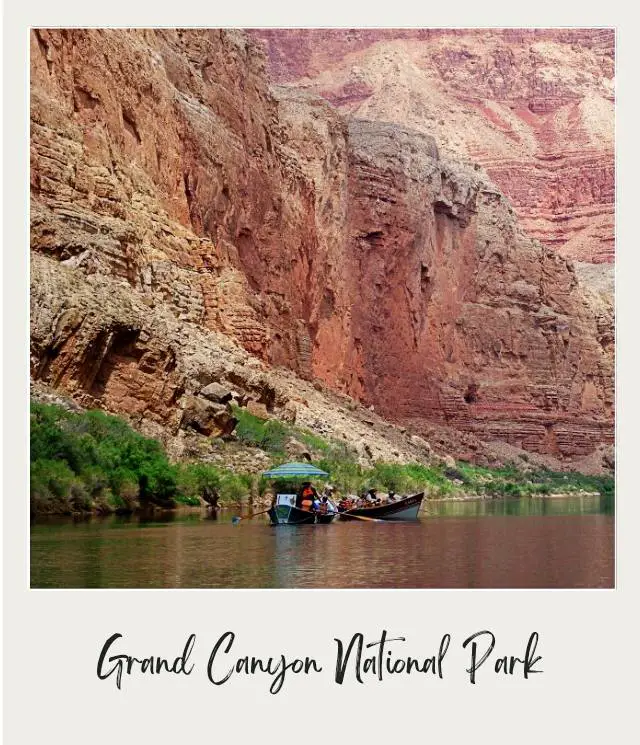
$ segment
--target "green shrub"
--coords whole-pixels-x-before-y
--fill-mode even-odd
[[[216,491],[229,503],[244,501],[255,485],[262,496],[271,482],[263,477],[234,472],[206,463],[171,465],[160,443],[137,433],[123,420],[100,411],[70,413],[57,406],[32,403],[30,442],[31,468],[31,512],[69,512],[96,509],[102,511],[133,510],[142,502],[155,502],[171,507],[176,501],[197,505],[205,489]],[[463,482],[465,492],[500,497],[516,497],[548,494],[552,492],[573,493],[578,490],[596,491],[603,495],[610,510],[614,508],[615,483],[612,476],[588,476],[577,473],[555,472],[543,467],[520,472],[513,463],[493,470],[459,460],[454,471],[440,464],[428,465],[417,463],[404,464],[379,462],[370,468],[363,468],[357,463],[356,454],[342,442],[326,441],[310,432],[289,427],[276,420],[262,420],[243,409],[236,408],[238,439],[248,445],[257,446],[272,453],[272,460],[275,464],[285,459],[284,445],[291,434],[324,456],[318,465],[330,474],[330,478],[341,494],[361,493],[369,487],[400,492],[424,491],[428,496],[446,496],[458,489],[451,481],[454,476]]]
[[[199,498],[203,493],[205,489],[213,490],[219,490],[221,483],[221,473],[219,469],[211,464],[203,463],[184,463],[177,467],[177,486],[179,497],[192,498]]]
[[[261,447],[270,452],[283,452],[288,433],[286,428],[282,423],[277,420],[269,420],[264,427],[264,433]]]
[[[250,478],[248,485],[246,475],[237,474],[229,471],[222,475],[220,492],[223,500],[237,503],[242,501],[250,494]]]
[[[332,457],[327,457],[319,462],[319,467],[323,470],[330,474],[331,483],[336,487],[341,494],[349,494],[358,493],[363,489],[365,478],[363,469],[355,462],[351,460],[343,460]]]
[[[382,486],[386,490],[392,490],[397,493],[413,490],[417,486],[418,482],[405,466],[398,464],[377,462],[375,465],[371,477],[377,486]]]
[[[42,459],[31,463],[30,475],[31,477],[31,491],[43,499],[60,498],[66,497],[69,493],[71,486],[74,482],[75,476],[68,464],[61,460],[51,460]]]
[[[85,512],[92,509],[92,501],[84,483],[79,480],[74,480],[71,484],[69,490],[69,502],[74,512]]]
[[[289,435],[287,428],[283,423],[275,419],[263,420],[244,409],[234,406],[234,415],[238,421],[235,429],[235,433],[239,441],[245,444],[255,446],[270,452],[277,453],[283,452],[286,440]]]
[[[119,495],[112,492],[109,489],[105,494],[105,500],[111,510],[119,512],[128,509],[125,500]]]
[[[53,499],[68,500],[80,509],[86,509],[92,500],[101,499],[107,504],[107,491],[115,498],[124,490],[123,502],[133,503],[139,499],[166,502],[172,499],[176,491],[176,469],[169,462],[160,444],[135,432],[122,420],[99,411],[92,411],[79,414],[68,412],[57,406],[31,403],[30,455],[31,459],[31,492],[36,504]]]
[[[293,436],[312,450],[319,451],[325,454],[331,452],[332,446],[328,441],[317,435],[311,432],[304,430],[295,429],[293,432]]]
[[[192,506],[199,506],[201,503],[199,497],[192,496],[178,495],[175,499],[176,503]]]

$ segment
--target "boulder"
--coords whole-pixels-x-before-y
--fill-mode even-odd
[[[199,395],[202,396],[210,401],[222,404],[226,404],[232,400],[234,396],[234,392],[230,390],[226,387],[216,382],[211,382],[201,390]]]
[[[245,407],[249,399],[249,397],[246,393],[242,392],[234,391],[233,394],[233,401],[237,406],[241,407]]]
[[[448,470],[449,469],[455,470],[456,468],[456,463],[453,457],[452,456],[447,454],[448,455],[443,456],[442,461]]]
[[[198,396],[187,396],[181,422],[181,428],[189,428],[207,436],[218,437],[230,435],[236,427],[237,419],[233,416],[230,406],[212,402]]]
[[[419,449],[431,454],[432,450],[430,443],[425,440],[421,437],[417,435],[412,435],[410,439],[411,443]]]
[[[246,410],[253,415],[257,417],[265,420],[270,418],[269,413],[265,404],[258,401],[252,400],[248,400],[246,406]]]
[[[311,462],[312,458],[308,447],[294,438],[290,438],[286,445],[286,452],[289,457],[295,460]]]
[[[295,424],[297,417],[297,408],[293,402],[289,401],[282,410],[280,414],[280,419],[285,422],[289,424]]]

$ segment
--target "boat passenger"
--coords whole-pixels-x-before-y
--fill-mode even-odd
[[[345,511],[350,509],[356,505],[355,499],[344,497],[340,501],[338,506],[340,511]]]
[[[303,510],[310,511],[313,507],[314,500],[318,498],[317,492],[310,482],[305,482],[302,486],[301,492],[299,496],[299,502],[296,506]]]
[[[394,491],[392,490],[390,490],[387,496],[387,501],[392,502],[396,501],[396,496]]]
[[[326,497],[326,502],[328,505],[329,512],[337,512],[337,508],[334,499],[335,488],[331,485],[327,484],[324,489],[323,494],[323,503]]]
[[[325,493],[321,499],[320,508],[320,512],[324,514],[329,514],[337,512],[337,509],[333,503]]]

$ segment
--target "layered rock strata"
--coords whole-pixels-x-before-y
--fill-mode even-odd
[[[150,305],[146,293],[127,287],[114,278],[97,273],[87,276],[50,258],[34,252],[31,264],[31,354],[34,391],[43,401],[43,390],[63,391],[83,408],[103,408],[123,415],[143,433],[161,439],[176,458],[189,453],[194,434],[224,436],[230,430],[231,405],[244,406],[266,417],[276,418],[351,447],[366,465],[376,460],[407,462],[428,459],[432,450],[425,441],[382,420],[379,416],[349,399],[335,394],[320,384],[302,380],[285,367],[275,370],[233,342],[229,337],[178,317],[165,304]]]
[[[304,389],[303,379],[319,379],[327,388],[358,399],[388,418],[425,430],[434,423],[565,459],[586,454],[613,439],[613,339],[611,305],[583,290],[571,262],[523,235],[508,202],[480,170],[440,156],[435,139],[417,130],[379,121],[345,120],[325,100],[296,90],[268,87],[260,46],[239,31],[38,31],[32,31],[32,373],[36,379],[71,393],[81,403],[129,414],[143,426],[225,435],[234,427],[228,403],[202,391],[213,383],[237,387],[241,405],[252,400],[272,414],[287,417],[285,397],[233,370],[239,359],[243,371],[282,367],[279,375]],[[368,458],[394,455],[370,443]],[[321,431],[321,417],[310,417],[309,426]]]
[[[353,275],[361,291],[352,311],[352,328],[364,399],[389,416],[440,421],[488,439],[505,440],[524,448],[570,455],[592,451],[597,443],[610,440],[613,401],[610,387],[613,346],[612,317],[606,310],[588,303],[570,262],[526,237],[519,229],[509,202],[474,170],[438,158],[434,142],[428,137],[377,122],[353,121],[350,128],[350,196],[348,230]]]
[[[318,93],[352,116],[407,124],[434,136],[440,149],[480,163],[513,204],[527,233],[568,257],[593,263],[614,261],[614,29],[505,29],[483,30],[447,29],[262,29],[251,32],[266,43],[270,71],[275,80]]]

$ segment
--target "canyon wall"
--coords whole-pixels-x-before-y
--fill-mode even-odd
[[[32,377],[71,393],[86,406],[101,406],[174,431],[188,425],[219,435],[232,426],[218,402],[212,407],[199,392],[216,381],[239,388],[270,411],[284,416],[287,398],[232,366],[242,360],[242,369],[286,368],[295,374],[302,390],[310,379],[359,400],[393,421],[423,432],[433,423],[562,458],[584,455],[613,440],[613,323],[610,307],[581,286],[571,262],[525,236],[508,201],[480,168],[441,155],[436,139],[416,127],[343,116],[324,99],[294,87],[269,87],[261,45],[241,31],[33,30],[31,60],[31,122]]]
[[[311,376],[311,345],[309,333],[318,296],[339,271],[340,257],[330,258],[333,214],[317,229],[314,185],[288,147],[276,100],[268,94],[261,53],[239,32],[37,30],[32,33],[31,122],[32,247],[85,272],[108,273],[148,293],[151,302],[166,303],[182,318],[230,335],[252,353]],[[340,147],[344,147],[343,125],[337,115],[321,116],[322,132],[308,136],[317,138],[337,193],[340,188]],[[337,336],[348,337],[338,300],[333,318]],[[330,107],[318,101],[316,108],[327,113]]]
[[[350,203],[348,235],[360,296],[352,311],[352,331],[357,345],[366,399],[388,415],[411,421],[420,417],[440,421],[488,439],[503,439],[526,449],[568,454],[587,452],[611,437],[613,332],[611,315],[589,304],[569,261],[528,238],[519,228],[509,202],[475,170],[450,161],[438,159],[433,139],[393,125],[355,120],[350,125]]]
[[[500,189],[511,200],[527,233],[572,259],[593,263],[614,261],[614,29],[497,29],[493,30],[435,29],[262,29],[251,32],[266,43],[270,71],[275,80],[318,93],[351,116],[395,122],[432,134],[441,150],[482,164]]]

